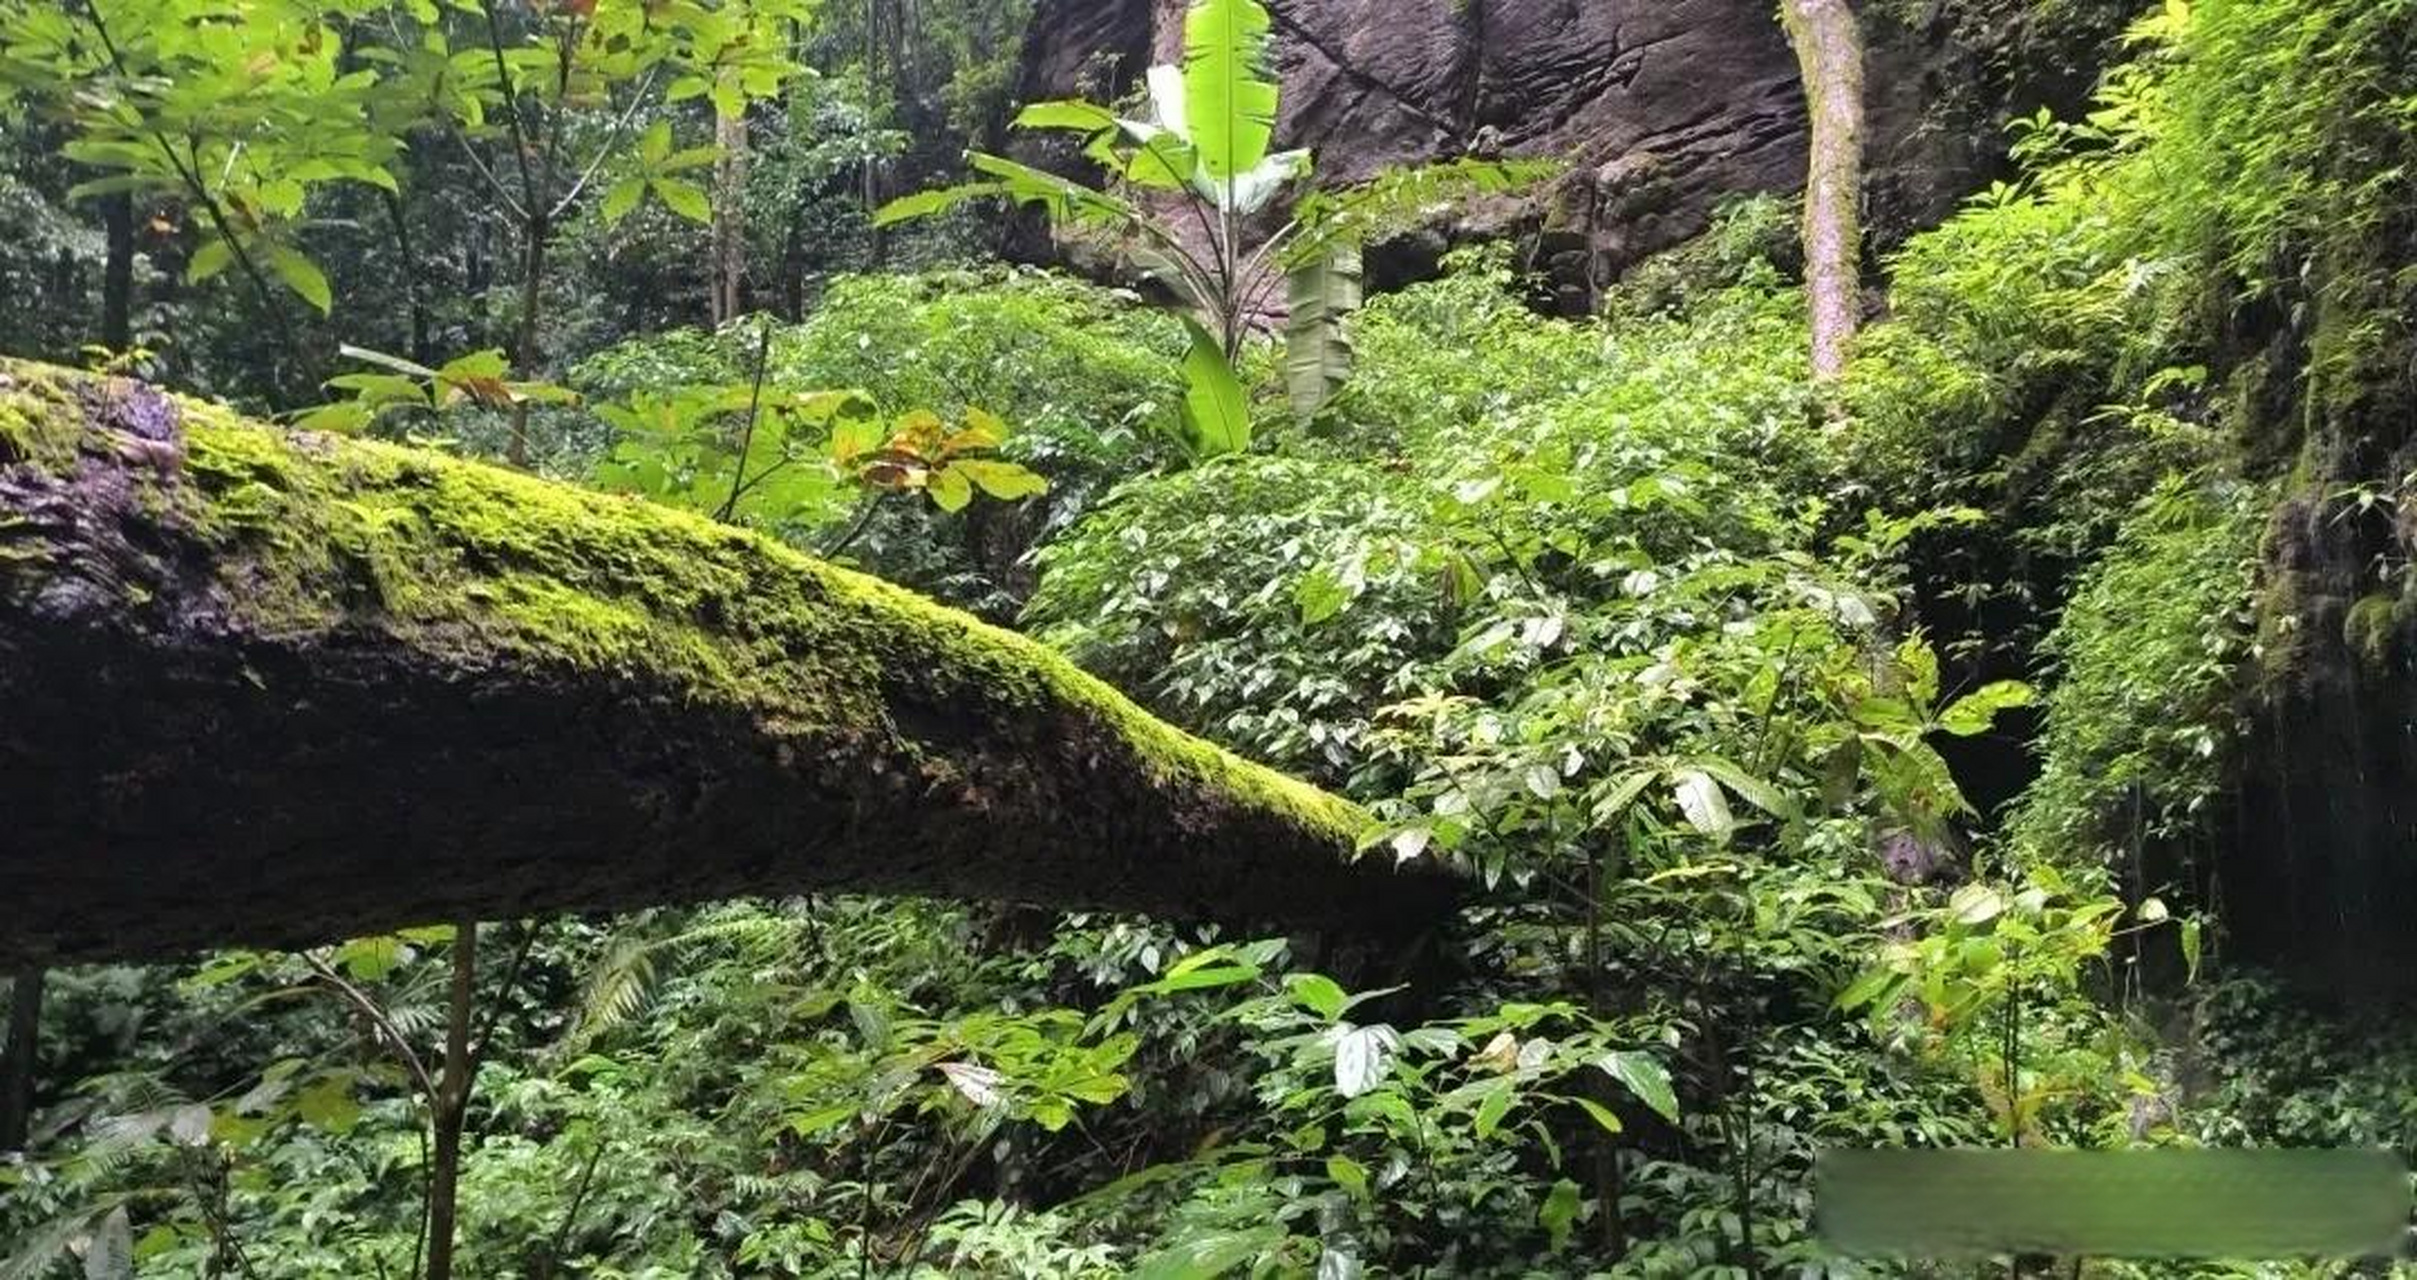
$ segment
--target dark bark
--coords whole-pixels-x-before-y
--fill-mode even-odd
[[[532,214],[523,224],[523,270],[519,312],[512,352],[515,374],[524,380],[537,378],[541,356],[539,346],[550,223],[542,214]],[[527,467],[531,460],[531,444],[528,428],[528,403],[516,402],[512,407],[507,457],[516,466]]]
[[[11,984],[11,1005],[4,1051],[0,1053],[0,1152],[24,1150],[28,1144],[38,1049],[38,1032],[47,972],[38,966],[18,970]]]
[[[477,922],[467,920],[457,923],[453,945],[450,991],[442,1072],[435,1097],[431,1099],[432,1156],[429,1170],[427,1264],[422,1280],[452,1280],[462,1145],[475,1068],[469,1030],[475,1007]]]
[[[105,196],[101,201],[106,243],[101,331],[101,343],[112,352],[124,352],[133,346],[132,331],[133,261],[135,244],[132,201],[129,193],[118,192]]]
[[[822,890],[902,892],[1410,935],[1450,910],[1461,882],[1431,865],[1353,859],[1358,810],[1177,733],[1033,643],[762,539],[659,509],[422,452],[275,431],[185,412],[137,384],[0,361],[0,424],[30,413],[35,433],[0,434],[0,824],[0,965],[162,955],[223,943],[292,946],[410,924]]]

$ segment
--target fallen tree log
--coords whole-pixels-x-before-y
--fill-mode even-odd
[[[1173,730],[1045,648],[894,587],[701,518],[420,450],[277,430],[131,382],[0,361],[0,966],[166,955],[210,945],[295,946],[419,922],[836,890],[982,898],[1278,925],[1409,931],[1451,909],[1459,881],[1439,867],[1352,856],[1366,817],[1352,805]]]

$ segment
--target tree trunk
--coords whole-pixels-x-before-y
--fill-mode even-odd
[[[514,372],[521,380],[536,379],[541,355],[539,348],[547,245],[551,230],[549,221],[541,214],[532,214],[523,227],[524,257],[519,316],[514,339],[513,358]],[[525,469],[531,462],[531,443],[528,430],[528,404],[519,401],[512,406],[510,434],[507,447],[508,461]]]
[[[133,347],[132,324],[133,265],[135,240],[133,207],[130,192],[116,192],[101,198],[106,247],[101,330],[101,344],[113,353],[122,353]]]
[[[469,1037],[475,1002],[477,926],[475,919],[457,922],[453,944],[450,994],[442,1070],[436,1096],[431,1099],[432,1155],[429,1169],[427,1263],[422,1280],[452,1280],[456,1230],[460,1158],[475,1069]]]
[[[409,341],[413,361],[425,365],[437,364],[432,342],[430,313],[421,284],[419,263],[410,234],[407,208],[400,194],[394,191],[380,190],[394,240],[400,273],[409,311]]]
[[[17,970],[11,985],[11,1005],[4,1051],[0,1053],[0,1152],[23,1151],[28,1145],[38,1046],[38,1031],[47,972],[38,966]]]
[[[1812,371],[1816,383],[1833,383],[1844,374],[1861,307],[1860,259],[1861,251],[1860,209],[1865,113],[1863,41],[1858,17],[1850,0],[1781,0],[1781,18],[1800,65],[1809,111],[1810,139],[1803,228],[1808,302],[1811,321]]]
[[[745,202],[749,137],[744,114],[716,119],[716,141],[720,152],[715,164],[712,239],[712,284],[711,317],[717,328],[735,319],[744,311],[747,258]]]
[[[9,822],[0,862],[0,965],[160,955],[225,943],[291,947],[418,923],[832,890],[953,896],[1393,934],[1420,933],[1454,907],[1462,881],[1434,863],[1354,856],[1366,816],[1353,806],[1179,733],[1036,643],[765,539],[672,511],[419,450],[270,429],[117,380],[0,359],[0,805]]]

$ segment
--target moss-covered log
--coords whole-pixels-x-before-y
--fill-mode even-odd
[[[1440,870],[1351,857],[1363,815],[1349,804],[1172,730],[1044,648],[898,589],[705,520],[409,448],[281,432],[137,384],[0,361],[0,933],[0,964],[158,955],[213,944],[295,945],[415,922],[838,889],[972,897],[1291,925],[1414,928],[1450,907],[1456,882]]]

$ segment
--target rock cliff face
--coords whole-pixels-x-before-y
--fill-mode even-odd
[[[1560,158],[1572,166],[1567,178],[1531,200],[1483,214],[1484,228],[1534,230],[1538,255],[1576,305],[1641,257],[1696,234],[1728,197],[1800,189],[1805,163],[1804,105],[1793,58],[1769,0],[1272,0],[1287,143],[1315,147],[1328,177],[1348,183],[1384,166],[1492,152]],[[1935,219],[2001,163],[2004,121],[2046,102],[2075,102],[2094,80],[2097,56],[2125,6],[2096,0],[2062,4],[2052,25],[2011,0],[1872,0],[1868,7],[1873,128],[1869,195],[1874,231],[1881,241]],[[1077,95],[1111,98],[1130,89],[1148,64],[1178,57],[1184,0],[1044,0],[1028,38],[1020,95],[1026,101]]]

